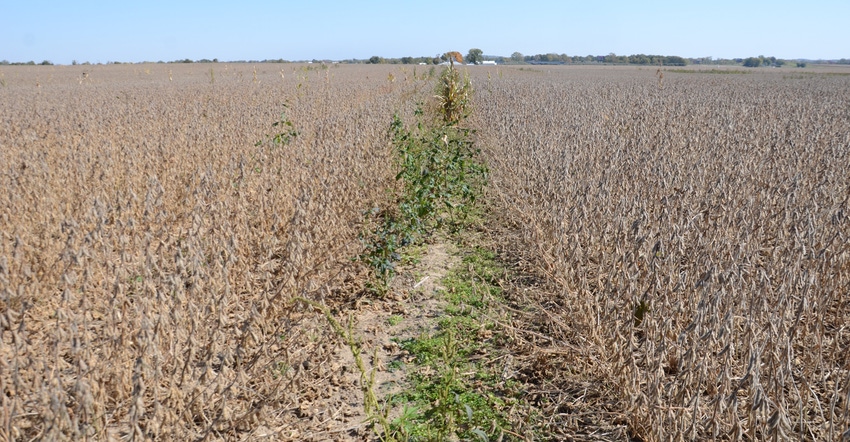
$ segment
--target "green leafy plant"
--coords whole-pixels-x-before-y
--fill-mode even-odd
[[[291,141],[299,135],[293,123],[286,115],[285,111],[282,111],[279,121],[272,123],[272,126],[277,133],[271,135],[267,135],[264,139],[256,142],[254,146],[261,146],[266,145],[273,148],[290,144]],[[283,104],[284,108],[288,108],[288,104]]]
[[[400,116],[395,115],[390,126],[390,136],[396,155],[396,180],[401,182],[401,189],[397,195],[395,206],[388,210],[374,209],[368,212],[377,219],[373,228],[361,237],[365,247],[360,259],[374,269],[377,282],[376,287],[380,293],[395,273],[395,263],[401,259],[400,249],[417,242],[432,231],[445,225],[447,220],[454,229],[466,219],[486,180],[487,167],[477,159],[481,151],[474,144],[474,131],[459,124],[469,115],[468,107],[472,91],[468,78],[463,78],[451,65],[441,75],[436,89],[439,102],[437,123],[429,124],[421,105],[415,110],[416,124],[411,128],[406,127]]]
[[[505,411],[522,393],[484,363],[475,362],[474,355],[492,352],[492,348],[481,337],[493,333],[493,323],[487,319],[491,300],[500,298],[501,292],[497,284],[507,271],[497,263],[493,253],[480,248],[467,251],[461,262],[442,282],[445,287],[443,295],[448,304],[436,332],[423,334],[418,337],[396,341],[414,360],[406,369],[411,372],[412,388],[394,396],[390,403],[414,410],[404,420],[391,422],[391,433],[405,436],[404,440],[440,441],[449,440],[489,440],[493,438],[511,438]],[[495,388],[502,393],[498,396],[492,393]]]
[[[391,315],[387,320],[388,325],[393,326],[397,325],[403,321],[404,320],[403,316],[397,315]]]
[[[294,123],[286,116],[285,110],[278,121],[272,123],[273,133],[265,135],[262,139],[256,142],[254,146],[260,148],[253,152],[251,158],[252,165],[251,167],[254,173],[260,173],[266,166],[268,157],[276,150],[281,147],[289,145],[299,134],[295,127]],[[283,104],[284,108],[288,108],[288,104]],[[238,185],[238,180],[234,185]]]
[[[399,416],[391,422],[392,429],[397,439],[400,440],[406,441],[411,439],[415,431],[416,426],[415,419],[419,412],[418,408],[410,405],[405,405],[400,416]]]
[[[474,144],[474,131],[462,124],[469,115],[472,90],[468,77],[461,76],[452,63],[437,79],[435,112],[427,116],[421,104],[414,112],[414,123],[408,127],[399,115],[394,115],[388,131],[395,154],[397,187],[394,191],[394,204],[387,209],[373,208],[364,213],[370,220],[370,226],[361,237],[364,252],[358,257],[374,269],[375,276],[374,290],[384,293],[403,255],[402,249],[418,243],[436,230],[449,227],[452,232],[465,226],[486,181],[488,169],[479,159],[480,151]],[[386,408],[376,413],[383,431],[377,434],[383,441],[406,440],[444,441],[459,438],[466,440],[488,440],[487,429],[496,436],[495,428],[506,428],[505,419],[500,413],[504,406],[502,399],[481,392],[472,386],[469,371],[484,373],[485,369],[469,362],[469,357],[482,346],[476,337],[486,326],[479,316],[496,289],[492,284],[496,277],[494,256],[473,252],[465,265],[479,269],[483,273],[459,273],[446,279],[446,317],[439,321],[440,332],[400,342],[401,346],[416,358],[415,366],[425,369],[412,375],[415,387],[391,398],[386,406],[403,406],[402,415],[386,424]],[[377,406],[373,399],[366,404],[366,412],[374,414]],[[460,55],[449,53],[449,60],[461,60]]]
[[[411,242],[411,235],[406,226],[399,221],[396,215],[389,213],[383,213],[378,207],[367,212],[378,220],[372,229],[365,234],[361,235],[364,251],[358,258],[373,269],[377,281],[372,286],[373,291],[383,294],[390,280],[395,273],[396,264],[401,258],[399,251],[401,247]]]

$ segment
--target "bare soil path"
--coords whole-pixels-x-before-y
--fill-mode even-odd
[[[402,391],[407,384],[405,363],[409,356],[396,342],[436,331],[436,324],[445,304],[436,294],[442,289],[440,282],[447,272],[459,262],[454,245],[440,241],[422,247],[421,255],[414,258],[412,262],[400,267],[397,275],[384,299],[363,299],[349,313],[348,318],[341,318],[344,327],[350,326],[354,336],[361,340],[363,362],[367,369],[367,375],[374,375],[374,389],[379,402],[383,405],[392,394]],[[338,390],[332,405],[336,410],[305,410],[305,416],[322,412],[327,420],[324,431],[300,434],[301,440],[326,441],[361,441],[374,440],[376,436],[364,407],[364,394],[362,388],[364,384],[350,348],[340,340],[336,348],[332,371],[338,375],[332,382]],[[390,419],[394,417],[398,410],[390,410]]]

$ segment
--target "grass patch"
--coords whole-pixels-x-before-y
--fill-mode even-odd
[[[510,432],[508,410],[520,401],[521,390],[517,384],[504,380],[488,362],[498,350],[493,343],[496,333],[495,324],[487,318],[502,300],[498,282],[508,271],[497,261],[494,252],[480,247],[464,250],[462,261],[442,280],[445,290],[441,292],[446,304],[445,313],[440,320],[437,332],[397,342],[413,358],[408,366],[411,388],[390,398],[393,407],[403,407],[402,415],[391,423],[392,437],[398,440],[431,441],[454,440],[514,440],[520,436]]]
[[[421,260],[427,250],[427,245],[423,244],[413,244],[415,245],[410,245],[402,249],[401,254],[400,252],[401,259],[400,261],[402,265],[415,265],[421,262]]]

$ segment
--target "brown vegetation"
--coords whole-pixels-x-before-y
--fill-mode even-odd
[[[541,275],[551,289],[533,299],[514,292],[521,305],[537,304],[526,316],[525,330],[538,330],[545,339],[526,333],[525,373],[549,403],[550,431],[571,438],[606,428],[613,439],[617,424],[625,426],[631,436],[643,440],[745,439],[750,440],[837,440],[850,426],[850,173],[850,115],[847,111],[850,85],[846,79],[821,77],[789,82],[779,74],[722,78],[667,74],[662,88],[651,70],[581,68],[528,72],[506,69],[487,79],[477,72],[476,114],[491,169],[490,192],[504,215],[500,224],[517,233],[516,259]]]
[[[363,211],[380,203],[393,179],[387,133],[392,114],[407,104],[414,82],[387,83],[388,68],[327,68],[292,65],[216,65],[211,66],[148,65],[29,68],[3,68],[7,84],[0,92],[0,189],[0,359],[0,440],[112,438],[184,440],[204,438],[255,439],[269,433],[278,439],[306,439],[303,428],[321,429],[334,415],[334,388],[328,381],[339,374],[326,362],[337,342],[322,315],[293,301],[296,296],[338,304],[359,292],[369,272],[349,259],[359,253]],[[282,127],[272,127],[284,111],[299,134],[286,145],[254,144]]]
[[[301,296],[342,312],[370,278],[370,270],[351,259],[364,251],[358,235],[368,229],[368,209],[385,206],[395,175],[387,131],[394,113],[411,114],[415,100],[432,95],[434,83],[416,79],[412,71],[388,66],[359,66],[206,64],[166,65],[3,67],[0,91],[0,399],[0,440],[258,440],[345,439],[326,430],[340,427],[340,384],[353,368],[338,365],[338,340],[322,313],[295,299]],[[694,75],[665,72],[663,85],[654,70],[631,68],[469,68],[475,92],[472,122],[491,171],[487,199],[503,257],[516,265],[515,279],[505,283],[513,316],[498,319],[514,353],[504,358],[506,372],[528,384],[529,401],[540,406],[541,422],[525,422],[545,439],[769,439],[838,440],[850,427],[850,113],[850,81],[846,76]],[[257,143],[287,127],[275,121],[290,121],[297,134],[287,144]]]

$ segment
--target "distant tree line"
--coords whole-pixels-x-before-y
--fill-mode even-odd
[[[365,62],[371,64],[432,64],[434,65],[439,64],[448,60],[445,56],[445,54],[440,54],[435,56],[421,56],[417,57],[409,56],[397,58],[386,58],[378,56],[373,56],[366,60]],[[357,60],[349,60],[350,63],[363,63],[365,61]]]
[[[10,65],[14,66],[19,65],[36,65],[37,63],[33,61],[23,62],[10,62],[7,60],[2,60],[1,62],[0,60],[0,65]],[[45,60],[40,63],[39,62],[38,65],[42,65],[51,66],[54,64],[48,60]]]
[[[524,55],[518,52],[513,53],[510,57],[500,56],[484,55],[482,49],[474,48],[463,58],[467,64],[480,64],[486,61],[494,61],[500,64],[560,64],[593,63],[632,64],[662,64],[668,66],[682,66],[690,63],[689,59],[677,56],[642,55],[620,56],[613,54],[605,55],[572,56],[554,53],[531,55]],[[351,63],[387,64],[439,64],[449,60],[444,53],[433,56],[386,58],[377,55],[365,60],[345,60]]]
[[[787,63],[786,61],[772,56],[770,57],[766,57],[762,55],[757,56],[759,57],[749,57],[741,61],[741,64],[745,67],[754,67],[767,66],[780,67]]]
[[[659,65],[668,66],[683,66],[691,64],[732,65],[741,65],[745,67],[779,67],[795,62],[797,67],[805,67],[808,62],[822,64],[850,64],[850,59],[826,60],[786,60],[760,55],[756,57],[727,59],[707,57],[695,58],[686,58],[678,56],[637,54],[631,55],[618,55],[611,53],[604,55],[572,55],[551,53],[530,55],[515,52],[509,56],[499,56],[485,55],[481,49],[472,48],[463,59],[467,64],[480,64],[486,61],[494,61],[500,64],[603,64]],[[292,62],[366,64],[422,64],[435,65],[449,61],[445,53],[432,56],[408,56],[397,58],[387,58],[375,55],[367,59],[350,59],[337,61],[316,59],[291,61],[283,59],[247,60],[231,60],[236,63],[288,63]],[[219,58],[194,60],[187,58],[166,62],[160,61],[156,63],[219,63]],[[54,65],[49,59],[38,63],[33,61],[23,62],[11,62],[7,60],[0,60],[0,65]],[[123,64],[116,61],[105,64]],[[77,61],[73,60],[72,65],[78,65]],[[81,64],[88,65],[92,63],[85,62]]]
[[[651,65],[682,66],[691,63],[688,59],[678,56],[671,56],[639,54],[624,56],[611,53],[607,55],[589,55],[583,56],[551,53],[531,55],[524,55],[518,52],[514,52],[510,58],[497,59],[496,61],[533,64],[568,64],[591,63],[626,64]]]
[[[807,66],[809,62],[820,64],[833,64],[846,65],[850,64],[850,59],[826,60],[787,60],[779,59],[773,56],[767,57],[760,55],[756,57],[750,57],[743,59],[734,59],[734,61],[745,67],[755,68],[758,67],[781,67],[787,64],[793,64],[797,67],[803,68]]]
[[[454,54],[454,52],[447,52],[442,54],[438,54],[434,56],[426,56],[414,57],[410,56],[397,58],[385,58],[378,56],[373,56],[366,61],[368,64],[424,64],[435,65],[450,61],[450,54]],[[465,57],[459,55],[469,64],[480,64],[487,59],[492,59],[484,57],[482,49],[472,48]],[[354,60],[350,60],[350,62],[357,63],[362,61]]]
[[[637,54],[625,56],[612,53],[605,55],[589,55],[583,56],[551,53],[531,55],[525,55],[516,51],[509,57],[484,57],[488,59],[492,59],[500,63],[515,64],[584,64],[593,63],[647,65],[680,66],[689,65],[741,65],[745,67],[757,67],[762,66],[779,67],[795,62],[797,67],[803,67],[807,65],[805,60],[785,60],[772,56],[768,57],[761,55],[757,57],[727,59],[707,57],[693,58],[686,58],[678,56]],[[850,64],[850,59],[842,59],[838,60],[817,60],[816,63],[823,64]]]

